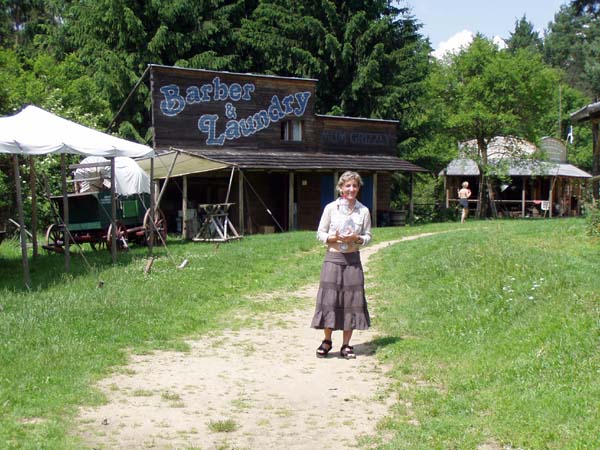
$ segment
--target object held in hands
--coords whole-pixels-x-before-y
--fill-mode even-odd
[[[356,232],[356,225],[351,217],[347,217],[338,228],[338,234],[342,237],[349,236]],[[348,248],[348,243],[343,241],[340,245],[340,249],[345,252]]]

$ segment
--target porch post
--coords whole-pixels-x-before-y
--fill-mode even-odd
[[[449,207],[449,201],[450,193],[447,184],[447,176],[444,172],[444,179],[443,177],[445,196],[445,208],[448,209]]]
[[[243,186],[244,182],[244,176],[242,170],[238,168],[238,228],[241,234],[244,235],[244,190]]]
[[[410,172],[409,198],[409,223],[411,226],[414,222],[414,201],[413,197],[414,187],[414,172]]]
[[[377,227],[378,226],[377,221],[377,193],[378,175],[376,171],[373,175],[373,182],[372,203],[372,223],[373,227]]]
[[[288,231],[295,230],[294,217],[294,195],[295,175],[293,171],[290,171],[288,178]]]
[[[600,143],[599,120],[592,120],[592,137],[593,149],[592,172],[593,177],[600,175]],[[599,182],[596,178],[592,183],[592,190],[593,204],[596,205],[598,198]]]
[[[522,177],[522,217],[525,217],[526,206],[525,201],[526,203],[526,186],[525,177]]]
[[[337,184],[339,176],[339,174],[337,170],[333,172],[333,190],[334,196],[333,194],[334,199],[337,198],[338,193],[337,190]]]

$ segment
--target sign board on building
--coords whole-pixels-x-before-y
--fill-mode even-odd
[[[151,66],[152,108],[156,148],[175,147],[192,148],[245,147],[268,146],[269,142],[280,142],[283,122],[292,120],[304,121],[313,119],[315,80],[256,75],[156,66]]]

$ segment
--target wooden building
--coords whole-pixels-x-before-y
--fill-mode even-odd
[[[498,166],[498,174],[504,174],[508,177],[493,183],[495,208],[499,216],[510,217],[571,216],[580,214],[583,185],[591,175],[568,163],[566,146],[562,141],[549,137],[542,138],[539,148],[529,142],[519,138],[498,136],[492,139],[488,146],[488,157],[490,164]],[[477,152],[475,140],[462,143],[460,147],[460,157],[454,160],[440,173],[444,178],[446,208],[458,204],[458,191],[463,181],[468,181],[472,194],[469,200],[470,209],[476,210],[479,194],[480,171],[476,162],[467,156]]]
[[[185,210],[196,211],[199,205],[233,203],[229,213],[230,219],[242,233],[277,230],[315,229],[324,205],[334,199],[336,178],[345,170],[356,170],[365,179],[359,200],[369,207],[375,224],[379,213],[389,210],[391,177],[394,172],[424,172],[422,168],[396,157],[397,121],[315,115],[316,80],[159,66],[153,65],[150,69],[154,147],[160,156],[154,160],[156,179],[171,177],[161,201],[161,208],[167,215],[172,227],[178,215],[188,216]],[[169,166],[174,150],[185,156],[185,163]]]

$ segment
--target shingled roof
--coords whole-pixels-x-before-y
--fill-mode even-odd
[[[333,154],[329,153],[274,151],[263,151],[259,152],[224,149],[208,150],[203,149],[192,151],[188,150],[188,154],[194,154],[215,161],[237,166],[242,169],[285,170],[317,170],[321,169],[332,170],[352,170],[375,171],[404,172],[428,172],[424,168],[390,155]]]

